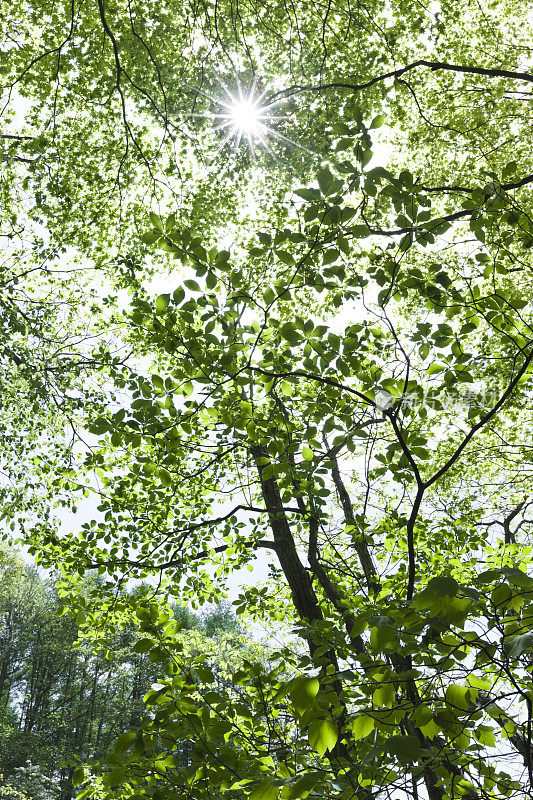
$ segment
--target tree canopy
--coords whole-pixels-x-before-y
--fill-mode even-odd
[[[409,798],[486,800],[527,796],[533,783],[532,717],[531,378],[533,361],[531,88],[532,8],[509,3],[304,3],[52,2],[46,6],[26,0],[2,15],[4,109],[2,333],[7,427],[2,443],[4,516],[41,564],[62,569],[61,597],[91,638],[102,643],[107,626],[134,617],[161,676],[146,697],[147,716],[119,738],[105,765],[75,772],[81,797],[230,798],[244,795],[254,800]],[[252,658],[224,680],[183,647],[166,604],[172,599],[195,605],[218,601],[231,592],[237,612],[265,626],[274,642],[267,662]],[[150,580],[155,588],[150,603],[116,591],[127,581]],[[254,126],[237,121],[234,105],[253,102],[260,111]],[[90,522],[61,517],[81,502],[91,507]],[[101,575],[90,591],[78,589],[80,576],[94,569]],[[234,589],[245,566],[259,577]],[[186,764],[175,755],[185,741],[191,745]]]

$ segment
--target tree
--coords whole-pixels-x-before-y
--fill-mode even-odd
[[[160,659],[151,658],[143,638],[131,623],[108,635],[104,645],[97,651],[78,637],[77,624],[66,615],[53,581],[44,581],[12,551],[2,547],[0,567],[1,585],[0,612],[2,620],[0,674],[0,727],[2,734],[0,765],[5,781],[0,790],[14,787],[32,800],[69,799],[75,794],[71,779],[79,760],[102,759],[115,739],[131,728],[139,726],[144,710],[143,698],[157,678],[162,665]],[[209,658],[220,679],[225,681],[230,664],[237,669],[245,656],[260,655],[260,649],[236,630],[236,622],[228,608],[213,608],[202,621],[186,609],[176,608],[171,611],[175,626],[175,645],[179,643],[190,659]],[[143,591],[139,586],[134,593],[136,604],[142,603]],[[86,588],[95,582],[93,577],[83,581]],[[187,746],[181,745],[182,759]]]
[[[236,607],[259,618],[289,619],[307,643],[309,652],[282,650],[279,666],[266,673],[252,665],[233,679],[245,688],[247,706],[229,692],[211,698],[214,721],[202,711],[209,699],[175,669],[150,699],[159,709],[145,736],[191,738],[197,744],[188,769],[166,775],[172,765],[142,742],[131,754],[131,772],[120,771],[120,795],[141,773],[146,791],[202,794],[215,784],[230,792],[247,787],[255,797],[312,791],[350,796],[376,791],[416,793],[419,781],[430,798],[522,793],[521,782],[480,756],[495,742],[504,742],[529,769],[528,618],[532,578],[528,576],[527,515],[520,518],[527,539],[522,543],[508,527],[525,506],[507,511],[516,496],[518,479],[505,483],[499,472],[515,469],[508,453],[520,451],[517,471],[527,469],[527,442],[518,437],[528,417],[529,368],[533,355],[525,300],[506,269],[487,269],[485,229],[478,229],[465,277],[452,261],[435,265],[435,251],[425,261],[411,242],[371,254],[366,276],[353,266],[353,243],[343,259],[343,242],[362,235],[342,200],[355,173],[343,165],[344,179],[323,169],[316,188],[303,189],[299,227],[261,235],[241,267],[226,253],[186,247],[182,230],[158,220],[150,238],[195,263],[198,278],[151,302],[138,295],[131,315],[132,337],[142,354],[152,354],[159,373],[116,370],[115,381],[132,399],[130,405],[94,420],[93,431],[102,435],[102,448],[86,457],[86,466],[100,470],[103,521],[66,540],[46,537],[47,552],[68,552],[73,564],[131,576],[164,572],[181,598],[214,598],[228,573],[255,559],[259,550],[270,553],[272,583],[244,591]],[[348,303],[363,316],[358,293],[368,294],[372,277],[380,292],[359,323],[349,322],[339,334],[318,320],[314,293],[325,296],[321,314]],[[379,171],[364,178],[398,188],[401,180]],[[490,230],[509,224],[507,210],[489,219]],[[489,536],[495,513],[500,513],[504,537]],[[172,635],[162,633],[156,646],[172,651]],[[241,733],[245,719],[252,720],[254,737]],[[311,746],[322,760],[309,768]],[[280,276],[264,288],[269,268]],[[151,631],[158,617],[142,617]],[[471,272],[479,264],[474,287]]]
[[[84,423],[99,442],[84,452],[84,466],[63,473],[49,461],[50,485],[71,503],[77,492],[97,492],[101,517],[66,535],[40,519],[26,530],[33,551],[43,563],[64,565],[66,597],[76,606],[78,573],[98,568],[104,582],[86,602],[88,627],[98,625],[98,603],[109,616],[117,581],[156,575],[165,591],[192,603],[221,599],[228,576],[260,555],[271,571],[267,583],[243,589],[235,607],[273,627],[285,622],[302,640],[282,646],[268,669],[251,661],[225,685],[185,664],[166,610],[139,604],[138,617],[153,656],[168,661],[165,675],[151,694],[143,731],[118,739],[113,767],[97,785],[103,796],[199,797],[249,795],[254,800],[311,796],[473,798],[521,797],[532,785],[530,657],[531,572],[529,542],[531,306],[531,156],[527,142],[530,36],[512,4],[483,10],[465,1],[422,12],[399,3],[379,6],[284,4],[200,7],[100,4],[51,11],[51,26],[37,49],[33,30],[19,32],[11,82],[32,97],[33,136],[47,97],[55,142],[33,169],[70,177],[102,163],[103,182],[70,189],[50,181],[41,216],[58,242],[67,236],[102,267],[108,242],[120,285],[131,293],[131,311],[113,317],[130,359],[99,353],[103,391],[112,383],[112,400],[90,407]],[[314,157],[293,150],[280,167],[264,170],[269,155],[260,149],[255,171],[243,149],[227,157],[237,184],[222,192],[226,176],[197,180],[198,161],[214,157],[208,103],[197,90],[205,74],[210,93],[218,76],[250,82],[260,66],[260,85],[277,82],[264,99],[266,108],[286,97],[287,121],[271,127],[317,147]],[[157,151],[156,137],[185,153],[186,125],[174,127],[168,108],[196,114],[201,147],[180,163],[187,191],[179,204],[168,150]],[[267,196],[254,213],[242,209],[229,251],[216,240],[242,196],[249,167],[252,197]],[[151,300],[145,282],[155,271],[145,248],[161,248],[160,262],[178,287]],[[150,227],[131,244],[142,193],[149,185],[154,199]],[[86,62],[86,41],[102,43],[102,70]],[[172,752],[186,739],[195,744],[188,764],[177,763]],[[98,119],[86,111],[95,100],[106,120],[102,139],[94,138]],[[386,137],[394,144],[385,166],[372,161]],[[68,195],[75,215],[50,213]],[[57,67],[53,96],[47,78],[52,60]],[[84,112],[70,120],[74,93]],[[188,271],[180,286],[173,257]],[[98,236],[87,235],[98,211]]]

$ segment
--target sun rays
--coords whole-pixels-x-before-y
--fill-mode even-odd
[[[220,81],[219,82],[224,94],[222,98],[197,89],[197,91],[214,105],[213,110],[193,115],[214,121],[214,131],[221,137],[216,152],[217,156],[228,146],[236,150],[245,145],[254,160],[258,149],[264,149],[277,160],[278,155],[272,148],[271,144],[275,141],[309,152],[307,148],[282,133],[279,128],[288,117],[276,112],[279,105],[287,100],[283,98],[270,102],[268,96],[269,86],[261,92],[257,92],[257,80],[253,81],[249,87],[243,87],[236,78],[236,91],[232,91]]]

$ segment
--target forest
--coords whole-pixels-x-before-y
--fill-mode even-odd
[[[263,0],[0,0],[0,519],[0,797],[9,800],[462,800],[525,800],[533,793],[533,105],[533,6],[508,0]]]
[[[77,622],[66,615],[53,581],[45,581],[14,552],[2,549],[0,566],[0,613],[3,625],[0,635],[0,696],[2,700],[0,711],[0,774],[8,776],[0,787],[0,797],[16,800],[67,800],[76,794],[72,781],[75,759],[101,759],[117,738],[131,727],[140,725],[144,710],[142,698],[157,679],[162,665],[153,662],[144,648],[138,646],[143,638],[132,624],[126,625],[107,640],[107,648],[96,653],[89,647],[78,647]],[[180,637],[190,657],[216,657],[217,678],[223,683],[246,657],[261,657],[261,651],[244,637],[230,609],[220,605],[202,618],[178,607],[173,608],[173,618],[180,627]],[[175,751],[182,760],[187,758],[187,748],[184,744]]]

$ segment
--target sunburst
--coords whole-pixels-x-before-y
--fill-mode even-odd
[[[274,158],[278,158],[269,145],[268,139],[277,139],[307,152],[311,152],[305,147],[281,133],[278,129],[278,122],[284,120],[285,116],[275,113],[278,106],[285,101],[285,97],[270,102],[267,97],[268,87],[261,92],[257,92],[256,81],[244,89],[237,79],[237,92],[231,92],[221,81],[220,84],[226,96],[225,99],[218,98],[201,91],[203,95],[219,108],[216,113],[205,113],[197,115],[216,121],[215,132],[222,132],[223,137],[217,150],[217,155],[227,146],[231,146],[236,150],[246,142],[253,159],[257,148],[266,149]]]
[[[266,138],[272,130],[271,126],[273,119],[270,107],[264,103],[265,91],[256,95],[255,82],[248,91],[244,91],[238,83],[238,92],[235,96],[224,85],[223,88],[227,96],[227,101],[218,101],[221,111],[212,116],[221,121],[215,129],[224,131],[226,135],[219,149],[220,150],[233,140],[234,147],[238,148],[242,141],[246,141],[253,156],[255,150],[255,146],[259,144],[265,145]]]

